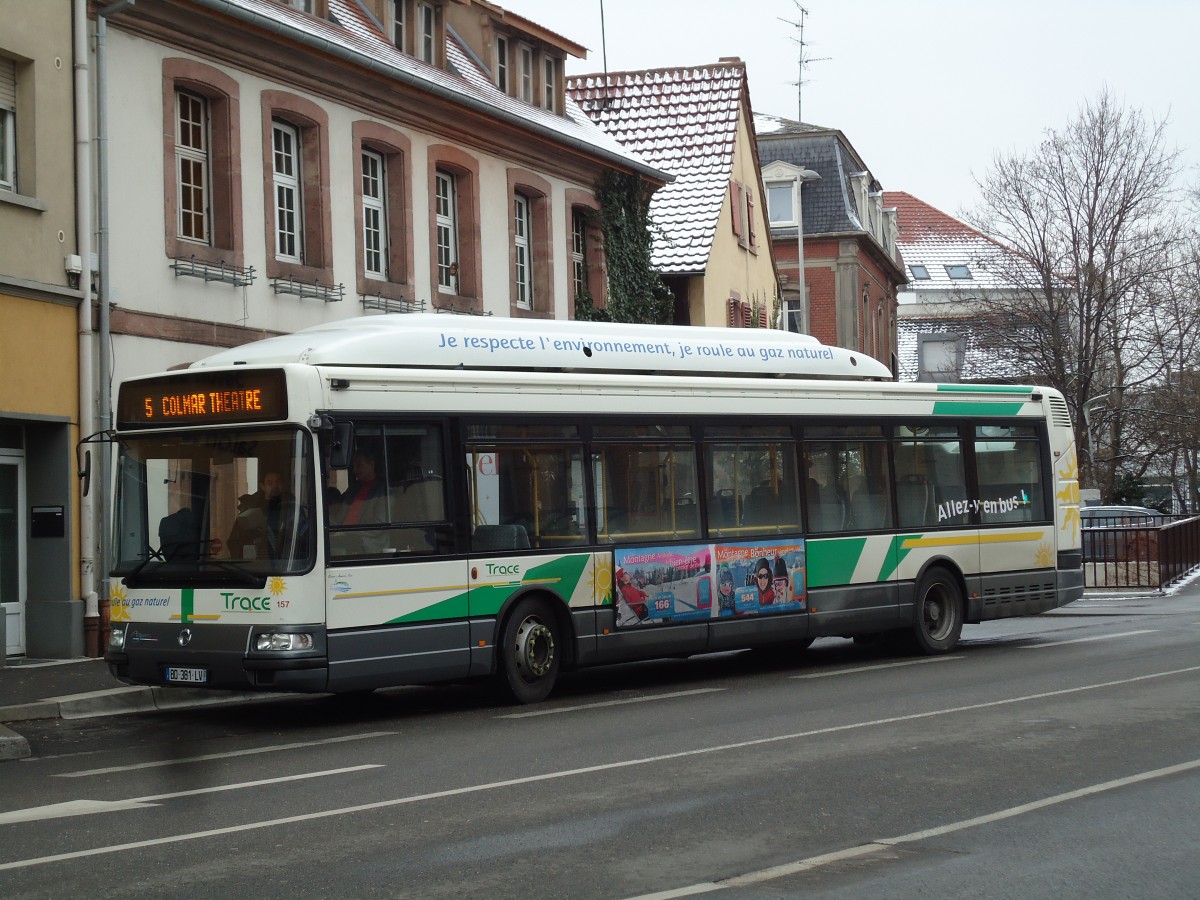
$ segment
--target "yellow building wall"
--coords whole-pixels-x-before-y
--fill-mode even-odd
[[[757,154],[751,142],[752,130],[746,109],[743,103],[738,130],[731,177],[753,191],[754,205],[754,229],[757,239],[757,252],[753,253],[739,245],[732,226],[731,192],[727,189],[703,281],[702,298],[703,322],[697,321],[696,294],[692,295],[692,325],[724,326],[727,322],[728,301],[733,290],[745,301],[766,303],[769,317],[773,314],[777,282],[769,229],[766,198],[763,193]]]
[[[78,395],[77,310],[71,305],[20,298],[0,292],[0,415],[34,415],[67,418],[78,426]]]

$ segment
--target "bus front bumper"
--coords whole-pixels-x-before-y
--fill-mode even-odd
[[[200,623],[114,623],[113,630],[124,630],[121,640],[111,640],[105,659],[113,676],[127,684],[236,690],[324,692],[328,682],[328,662],[324,625],[253,626]],[[261,650],[255,649],[264,635],[283,635],[312,646],[305,649]]]

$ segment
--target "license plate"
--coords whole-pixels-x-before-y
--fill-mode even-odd
[[[202,668],[168,667],[166,671],[167,681],[173,683],[201,684],[207,682],[207,670]]]

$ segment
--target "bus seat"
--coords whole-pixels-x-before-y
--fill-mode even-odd
[[[717,530],[736,527],[738,523],[736,512],[736,502],[733,491],[729,489],[722,489],[712,496],[709,501],[709,518],[710,528]]]
[[[523,525],[480,525],[475,528],[472,538],[472,549],[478,551],[492,551],[529,549],[531,545],[527,531]]]
[[[781,523],[781,505],[779,497],[774,493],[757,488],[745,498],[743,510],[742,524],[748,526],[775,526]]]
[[[931,502],[932,496],[930,485],[925,477],[920,475],[906,475],[897,477],[896,492],[901,527],[921,526],[935,524]]]
[[[442,480],[437,478],[430,478],[410,483],[405,489],[400,499],[399,517],[394,517],[392,521],[409,521],[413,522],[440,521],[444,519]]]
[[[675,534],[684,536],[697,534],[699,527],[699,517],[697,507],[694,500],[681,500],[676,503],[675,510],[675,525],[674,530]]]
[[[860,475],[852,478],[849,484],[848,510],[851,528],[858,530],[874,530],[888,526],[888,502],[886,497],[881,491],[873,490],[865,477]]]

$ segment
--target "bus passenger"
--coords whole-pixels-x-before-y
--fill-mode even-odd
[[[230,557],[236,559],[261,559],[275,555],[272,551],[277,543],[277,538],[285,524],[285,505],[290,508],[294,502],[286,495],[284,478],[277,471],[264,471],[259,481],[259,490],[252,494],[243,495],[238,502],[238,513],[227,541]]]
[[[365,524],[380,524],[388,521],[386,484],[378,477],[376,460],[370,453],[357,449],[352,458],[351,471],[353,477],[347,489],[330,509],[330,524],[347,526]]]

